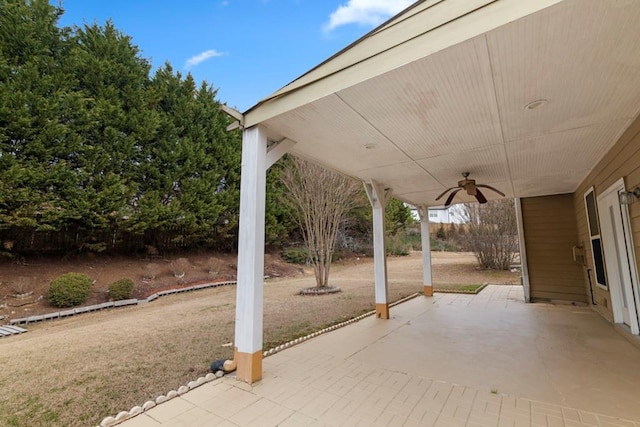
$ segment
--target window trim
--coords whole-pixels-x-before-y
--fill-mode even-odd
[[[601,233],[599,221],[597,201],[594,187],[592,185],[584,194],[585,211],[587,223],[587,232],[589,236],[592,266],[595,274],[595,280],[596,286],[604,290],[608,290],[608,281],[604,256],[604,249],[602,245]],[[590,194],[592,196],[593,204],[593,212],[595,216],[593,219],[590,215],[588,202],[587,201]],[[601,265],[596,262],[595,251],[596,246],[600,248],[600,257],[602,261]],[[603,277],[605,283],[600,283],[598,277]],[[592,225],[595,224],[596,230],[592,230]],[[598,271],[600,265],[603,271]]]

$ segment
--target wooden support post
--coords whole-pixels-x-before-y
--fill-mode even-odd
[[[376,317],[384,319],[389,319],[388,288],[385,243],[385,214],[386,204],[391,194],[391,190],[383,188],[379,183],[372,181],[365,184],[365,189],[372,206],[373,212],[374,256],[375,296],[376,310]]]
[[[419,206],[418,211],[420,219],[422,252],[423,270],[423,276],[424,296],[433,296],[432,266],[430,243],[430,234],[429,225],[428,206]]]
[[[263,315],[265,208],[267,157],[267,138],[263,128],[253,127],[243,131],[240,208],[240,219],[239,226],[236,309],[235,350],[234,358],[237,368],[236,375],[237,379],[249,383],[259,381],[262,377]]]

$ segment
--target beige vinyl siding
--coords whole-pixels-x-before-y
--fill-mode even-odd
[[[596,198],[619,179],[624,178],[626,190],[630,190],[640,185],[640,116],[631,125],[623,134],[614,146],[593,169],[577,189],[574,195],[574,200],[580,241],[584,244],[586,251],[586,260],[588,268],[592,270],[592,282],[594,276],[587,221],[583,198],[585,191],[594,186]],[[640,254],[640,201],[629,206],[630,224],[633,237],[636,256],[636,265],[640,266],[637,255]],[[612,321],[612,312],[609,291],[593,285],[597,304],[595,308],[605,317]]]
[[[532,300],[560,300],[576,302],[587,302],[587,295],[585,290],[581,267],[573,262],[573,246],[576,245],[577,231],[573,195],[569,194],[528,198],[523,198],[521,202],[527,261],[529,274],[530,294]]]

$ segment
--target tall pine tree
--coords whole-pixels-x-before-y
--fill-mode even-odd
[[[167,235],[186,247],[200,245],[233,248],[236,242],[239,199],[241,138],[239,131],[226,132],[230,119],[222,112],[213,87],[205,82],[198,86],[191,75],[182,76],[167,64],[150,76],[151,66],[128,36],[118,31],[112,22],[71,28],[57,26],[63,11],[46,0],[0,0],[0,240],[42,232],[58,232],[67,245],[63,250],[77,249],[101,250],[120,245],[120,240],[133,237],[138,244],[167,245]],[[267,238],[270,242],[281,240],[294,228],[285,206],[281,206],[273,194],[281,190],[279,166],[269,172],[267,212]]]
[[[60,9],[52,6],[45,0],[22,1],[18,0],[0,0],[0,227],[29,227],[37,230],[60,229],[66,222],[68,214],[65,210],[66,194],[77,186],[72,164],[77,155],[75,151],[79,142],[78,127],[86,122],[85,97],[74,89],[74,70],[68,68],[69,30],[57,28],[57,22],[62,13]]]
[[[198,89],[191,75],[183,77],[167,64],[156,72],[152,82],[152,89],[158,98],[156,109],[160,118],[160,123],[155,141],[147,146],[144,152],[145,161],[141,166],[140,186],[138,196],[139,209],[134,224],[135,229],[151,229],[164,230],[177,227],[186,231],[192,243],[211,243],[235,239],[239,201],[240,141],[238,132],[225,132],[230,119],[220,110],[220,105],[215,98],[216,91],[204,82]]]
[[[75,166],[79,181],[77,192],[68,198],[74,202],[74,220],[82,230],[109,230],[114,233],[131,227],[131,220],[137,209],[134,198],[138,190],[139,167],[145,162],[144,149],[155,140],[160,121],[155,109],[156,95],[151,91],[149,78],[150,64],[139,56],[138,48],[132,43],[130,38],[116,30],[112,22],[107,22],[104,27],[94,24],[75,31],[70,61],[77,76],[77,89],[86,95],[88,100],[85,107],[90,124],[82,129],[82,138],[78,151],[78,161]]]

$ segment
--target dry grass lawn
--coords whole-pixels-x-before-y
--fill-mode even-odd
[[[0,339],[0,426],[48,426],[97,425],[104,417],[143,403],[206,374],[211,360],[231,357],[232,349],[221,345],[232,342],[234,330],[235,287],[223,287],[161,298],[148,305],[87,314],[77,317],[30,325],[28,334]],[[374,306],[373,267],[370,258],[335,266],[331,272],[332,284],[342,287],[343,292],[332,295],[303,297],[294,295],[300,288],[313,285],[314,281],[310,270],[303,276],[266,281],[265,290],[265,349],[371,310]],[[496,283],[517,283],[520,277],[514,273],[477,271],[472,254],[434,253],[434,282],[438,284],[491,282]],[[420,252],[407,257],[388,260],[390,301],[394,301],[422,290],[422,273]]]

